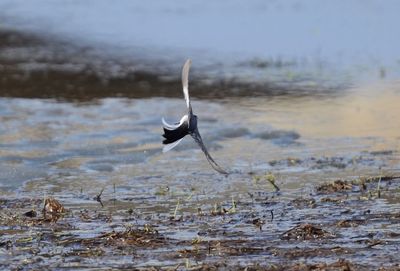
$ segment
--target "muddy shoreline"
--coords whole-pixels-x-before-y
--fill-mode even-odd
[[[53,98],[61,100],[86,100],[109,97],[145,98],[154,97],[180,97],[180,88],[179,65],[168,63],[158,63],[141,59],[122,59],[109,56],[90,47],[78,46],[66,41],[59,41],[45,37],[41,37],[36,34],[5,29],[0,29],[0,69],[2,76],[0,83],[0,97],[35,98]],[[259,81],[246,82],[246,79],[224,74],[224,68],[219,66],[200,69],[191,75],[191,93],[194,97],[204,99],[217,98],[271,96],[305,96],[309,95],[316,96],[336,95],[345,88],[349,86],[347,82],[316,82],[317,78],[298,77],[285,79],[272,77],[265,82]],[[253,60],[246,64],[262,70],[271,68],[276,69],[286,68],[284,63],[270,63],[263,61]]]
[[[257,190],[244,196],[212,204],[196,205],[195,194],[178,202],[175,210],[161,211],[143,211],[143,202],[132,199],[109,198],[110,190],[88,199],[83,206],[66,199],[60,201],[60,205],[53,205],[53,209],[39,198],[27,198],[22,194],[17,198],[1,198],[0,223],[0,256],[2,269],[27,270],[32,268],[57,270],[66,268],[87,269],[184,270],[369,270],[398,270],[400,266],[396,251],[400,244],[399,222],[400,218],[398,205],[389,202],[398,197],[400,182],[399,176],[377,176],[346,180],[339,180],[315,186],[309,195],[296,194],[294,199],[288,199],[274,189]],[[156,194],[153,204],[162,205],[164,201],[177,202],[169,190]]]

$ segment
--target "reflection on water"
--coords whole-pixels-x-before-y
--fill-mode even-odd
[[[283,127],[285,129],[295,128],[301,135],[309,137],[381,137],[387,139],[394,139],[398,138],[400,129],[400,121],[398,117],[400,113],[399,101],[398,84],[394,83],[392,84],[364,86],[348,90],[346,94],[340,97],[323,99],[319,101],[309,97],[292,98],[282,97],[273,98],[264,105],[260,105],[257,98],[252,105],[252,99],[248,99],[243,102],[247,105],[261,111],[269,110],[281,113],[275,117],[270,114],[266,114],[259,120],[254,121],[266,122]]]
[[[242,173],[253,171],[260,173],[271,171],[287,176],[281,180],[286,188],[300,187],[309,181],[309,176],[324,178],[363,174],[376,174],[381,170],[396,172],[400,171],[399,156],[399,136],[400,124],[398,120],[400,97],[397,85],[376,86],[369,88],[355,89],[343,97],[316,99],[311,97],[237,98],[215,102],[194,100],[193,105],[200,118],[200,128],[206,143],[216,160],[234,173],[228,178],[221,177],[210,169],[202,153],[190,139],[185,139],[176,150],[163,154],[161,150],[161,115],[172,121],[185,110],[183,99],[169,99],[161,98],[135,100],[111,98],[100,100],[87,104],[62,103],[51,100],[1,99],[0,119],[2,124],[0,132],[1,187],[6,188],[18,188],[28,191],[47,191],[53,193],[65,189],[76,192],[80,189],[93,192],[97,189],[115,184],[119,187],[127,187],[120,193],[147,193],[161,185],[186,186],[201,180],[202,186],[209,183],[208,189],[229,191],[246,188]],[[21,183],[35,179],[21,188]]]

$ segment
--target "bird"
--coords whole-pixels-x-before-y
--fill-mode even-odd
[[[162,120],[163,128],[164,132],[163,137],[165,138],[163,141],[164,146],[163,148],[163,152],[167,152],[177,146],[183,139],[186,135],[190,135],[199,146],[205,155],[207,160],[214,170],[224,175],[228,175],[228,172],[219,166],[211,156],[203,142],[202,138],[199,132],[197,124],[198,124],[198,120],[197,116],[193,114],[193,110],[191,104],[189,94],[188,82],[189,76],[189,71],[192,62],[191,59],[187,59],[182,69],[182,83],[184,98],[186,102],[188,113],[181,118],[179,122],[172,124],[167,123],[163,117]]]

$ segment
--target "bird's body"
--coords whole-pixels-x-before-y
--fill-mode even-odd
[[[167,123],[163,118],[162,120],[164,132],[163,136],[165,139],[163,142],[165,145],[162,152],[166,152],[172,149],[179,144],[184,137],[189,134],[196,142],[200,147],[204,153],[208,161],[213,168],[220,173],[227,175],[228,173],[224,170],[216,163],[208,152],[203,142],[197,127],[197,116],[193,114],[189,96],[188,85],[188,78],[191,61],[190,59],[185,62],[183,67],[182,74],[182,79],[183,91],[186,103],[188,110],[188,114],[184,115],[178,123],[172,124]]]

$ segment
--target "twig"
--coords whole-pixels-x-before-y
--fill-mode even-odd
[[[94,197],[94,201],[95,200],[100,203],[103,208],[104,206],[102,202],[101,197],[101,196],[104,190],[104,189],[103,187],[99,194]]]

